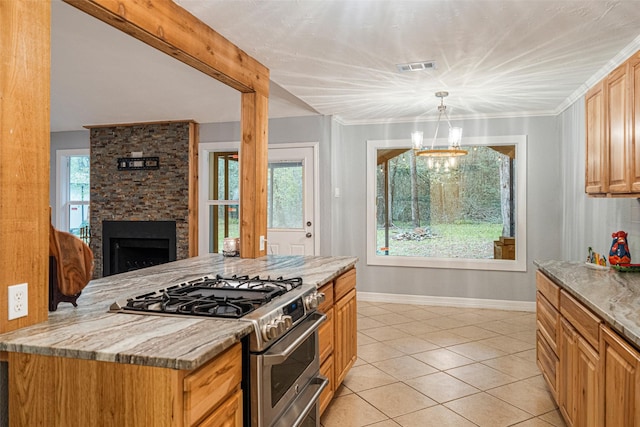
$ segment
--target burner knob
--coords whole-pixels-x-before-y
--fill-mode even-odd
[[[277,334],[277,331],[275,326],[271,324],[268,324],[263,327],[263,338],[266,340],[270,340],[276,338]]]
[[[292,317],[288,315],[284,315],[283,318],[285,324],[285,328],[287,331],[290,327],[291,328],[293,321],[292,322]]]
[[[305,300],[305,304],[309,310],[313,310],[317,308],[318,304],[317,297],[316,299],[315,294],[311,294],[313,295],[309,295]]]
[[[275,320],[275,327],[277,331],[277,335],[279,335],[283,334],[286,330],[285,320],[280,317],[279,318]]]
[[[325,294],[321,292],[317,292],[319,293],[316,293],[318,302],[318,305],[322,303],[326,300]]]

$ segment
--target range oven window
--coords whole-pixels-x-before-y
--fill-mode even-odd
[[[314,360],[315,356],[315,345],[314,334],[307,339],[282,363],[271,367],[271,408],[275,407],[278,402],[287,391],[293,386],[295,382],[303,373]],[[302,388],[305,384],[300,385]]]

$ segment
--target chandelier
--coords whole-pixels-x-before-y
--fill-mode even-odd
[[[423,131],[414,131],[411,135],[412,143],[416,156],[420,156],[429,158],[429,166],[432,167],[433,163],[433,158],[438,159],[443,159],[445,166],[454,166],[456,157],[467,155],[468,151],[461,149],[460,145],[462,134],[462,128],[452,126],[447,112],[447,108],[442,100],[450,94],[445,91],[440,91],[435,93],[436,97],[440,98],[440,104],[437,109],[439,113],[435,132],[430,149],[423,146]],[[435,143],[437,138],[441,120],[444,116],[449,128],[448,141],[449,145],[447,149],[439,148],[435,148]],[[435,164],[439,165],[440,161]]]

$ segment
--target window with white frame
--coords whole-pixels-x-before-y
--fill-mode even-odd
[[[86,238],[89,224],[90,180],[90,153],[88,149],[80,149],[76,150],[57,150],[57,170],[58,174],[57,185],[57,228],[71,233],[79,237]]]
[[[466,138],[463,148],[469,152],[466,156],[454,158],[433,158],[416,156],[409,140],[368,141],[367,156],[367,264],[460,269],[526,271],[526,135],[511,136]],[[446,138],[435,144],[447,146]]]

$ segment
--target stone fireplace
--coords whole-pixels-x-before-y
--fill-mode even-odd
[[[100,277],[150,265],[186,258],[195,254],[197,227],[197,182],[195,170],[197,166],[197,124],[190,121],[183,121],[90,127],[91,165],[91,202],[90,206],[91,248],[94,254],[94,277]],[[158,159],[158,168],[119,170],[119,158],[153,157]]]

